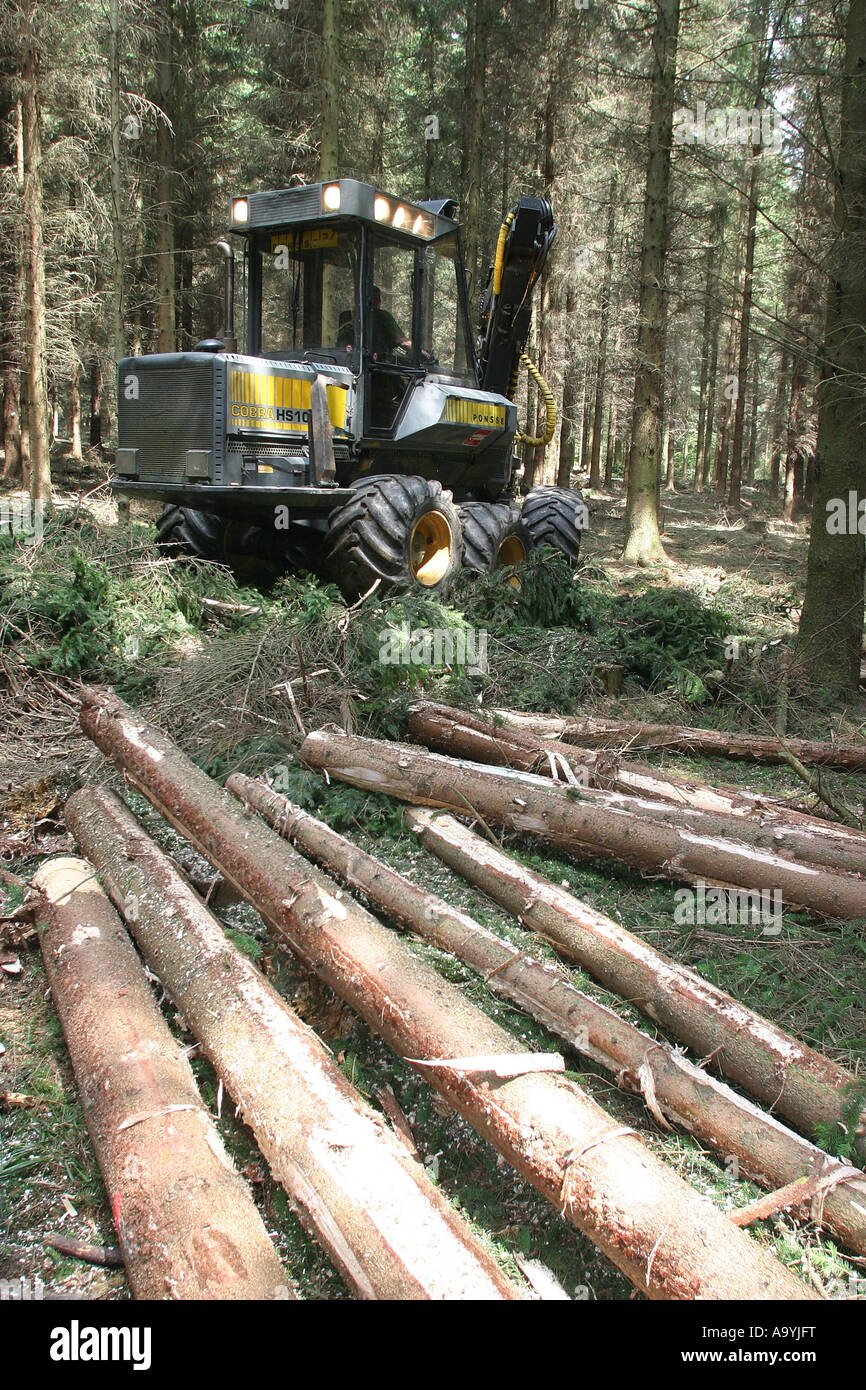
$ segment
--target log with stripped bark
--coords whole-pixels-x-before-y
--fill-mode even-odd
[[[232,1165],[199,1094],[188,1062],[160,1014],[135,948],[96,879],[95,868],[83,859],[62,858],[45,862],[33,880],[42,893],[40,941],[52,994],[63,1028],[89,1130],[105,1185],[134,1297],[142,1299],[269,1299],[293,1297],[278,1257],[246,1185]]]
[[[557,739],[593,748],[621,747],[636,748],[666,748],[708,756],[774,763],[786,762],[785,752],[807,765],[834,768],[844,771],[866,771],[866,745],[827,742],[751,734],[745,735],[729,732],[674,725],[661,725],[596,717],[568,718],[530,714],[496,708],[490,712],[507,726],[532,733],[544,739]]]
[[[98,870],[110,896],[125,918],[151,969],[162,980],[253,1133],[277,1180],[283,1185],[311,1235],[317,1239],[356,1296],[368,1299],[499,1299],[519,1296],[492,1258],[394,1134],[348,1082],[330,1053],[234,944],[168,858],[148,836],[124,803],[108,789],[84,788],[66,802],[65,821]]]
[[[859,874],[866,869],[866,839],[836,834],[828,822],[829,832],[787,822],[776,813],[753,808],[748,816],[659,798],[656,791],[640,791],[633,785],[626,790],[614,789],[601,788],[600,755],[563,744],[529,739],[524,734],[510,744],[495,730],[477,728],[471,715],[460,720],[423,707],[412,712],[409,731],[414,741],[457,757],[533,773],[543,773],[567,784],[580,786],[583,799],[597,806],[628,811],[639,817],[680,826],[699,835],[734,839],[800,862],[823,866],[839,872]]]
[[[684,966],[668,958],[555,883],[518,863],[514,858],[447,815],[411,810],[406,817],[423,845],[529,927],[543,935],[560,953],[578,962],[608,988],[622,996],[740,1086],[772,1108],[809,1137],[815,1134],[817,1126],[843,1123],[853,1099],[863,1095],[863,1084],[851,1073],[796,1039]],[[861,1156],[866,1159],[866,1104],[860,1120]]]
[[[383,863],[261,782],[234,773],[226,785],[298,849],[336,875],[392,919],[443,950],[449,951],[477,971],[491,990],[513,1001],[582,1054],[614,1073],[617,1083],[641,1094],[654,1117],[666,1128],[668,1118],[698,1137],[726,1159],[735,1158],[743,1174],[775,1189],[818,1174],[824,1183],[822,1223],[855,1252],[866,1253],[866,1178],[860,1171],[834,1159],[689,1061],[665,1042],[656,1041],[576,988],[566,975],[478,924],[474,919]]]
[[[598,805],[579,788],[552,784],[547,778],[442,757],[415,747],[322,730],[308,735],[301,749],[302,762],[366,790],[387,793],[409,802],[474,814],[493,824],[539,837],[547,843],[584,856],[613,857],[636,869],[684,882],[707,881],[731,884],[750,890],[778,891],[786,905],[805,907],[825,917],[866,919],[866,878],[793,862],[745,843],[697,834],[690,829],[635,815],[622,808]]]
[[[449,1063],[452,1058],[528,1057],[529,1066],[538,1058],[489,1018],[359,905],[198,769],[169,741],[114,698],[85,690],[80,715],[82,728],[159,810],[253,903],[276,934],[404,1057],[572,1223],[587,1234],[638,1288],[654,1298],[779,1299],[810,1297],[808,1288],[651,1154],[633,1132],[616,1123],[569,1078],[532,1072],[506,1080]]]
[[[754,817],[764,826],[799,826],[821,836],[859,846],[866,861],[866,834],[847,825],[800,811],[765,793],[720,783],[707,784],[696,777],[624,759],[615,749],[581,747],[556,738],[545,738],[497,720],[492,711],[483,714],[428,702],[420,702],[410,711],[409,738],[430,748],[474,761],[508,766],[568,781],[564,761],[590,786],[666,800],[683,806],[740,817]]]

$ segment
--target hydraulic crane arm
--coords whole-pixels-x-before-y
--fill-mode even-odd
[[[507,216],[500,230],[494,263],[489,270],[481,305],[479,361],[479,384],[483,390],[513,396],[518,367],[529,332],[532,312],[532,293],[556,235],[551,206],[547,198],[523,197]]]

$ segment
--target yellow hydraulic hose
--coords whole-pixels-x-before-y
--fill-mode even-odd
[[[540,436],[536,437],[528,435],[519,430],[515,436],[515,444],[526,444],[533,447],[545,447],[552,439],[556,428],[557,416],[556,405],[553,394],[545,380],[532,359],[525,352],[520,355],[521,363],[536,382],[544,400],[546,416],[546,423],[544,433]]]
[[[501,287],[501,281],[505,247],[508,233],[514,218],[514,210],[511,210],[501,225],[495,253],[493,279],[493,295],[498,297]]]

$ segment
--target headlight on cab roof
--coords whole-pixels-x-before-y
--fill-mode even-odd
[[[340,210],[341,202],[341,192],[339,184],[327,185],[323,190],[322,199],[324,210],[335,212]]]
[[[249,210],[247,198],[238,198],[233,201],[232,206],[232,223],[236,225],[244,225],[248,222]]]

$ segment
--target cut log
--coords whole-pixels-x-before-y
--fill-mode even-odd
[[[866,860],[866,834],[847,825],[797,810],[781,800],[745,788],[717,783],[711,785],[691,776],[623,759],[616,750],[580,747],[554,738],[545,739],[511,725],[496,725],[492,711],[485,717],[478,713],[422,701],[410,710],[409,738],[432,749],[475,761],[513,767],[568,781],[560,760],[566,759],[578,778],[591,786],[658,798],[697,809],[743,817],[757,817],[763,825],[798,825],[824,836],[860,845]]]
[[[491,990],[517,1004],[582,1054],[614,1073],[617,1083],[642,1095],[653,1116],[665,1126],[667,1118],[692,1133],[729,1161],[734,1157],[742,1173],[775,1190],[817,1173],[840,1180],[826,1195],[822,1222],[853,1251],[866,1254],[866,1176],[835,1160],[699,1068],[666,1043],[656,1041],[576,988],[567,976],[481,926],[472,917],[404,877],[259,781],[234,773],[226,785],[297,848],[329,870],[397,922],[443,950],[449,951],[477,971]]]
[[[728,1077],[811,1137],[818,1124],[840,1123],[851,1097],[862,1091],[862,1080],[794,1038],[684,966],[668,958],[561,887],[524,866],[449,816],[412,810],[406,816],[423,845],[529,927],[546,937],[559,952],[577,962],[608,988],[619,994]]]
[[[682,827],[698,835],[733,839],[799,862],[822,866],[841,872],[858,874],[866,868],[866,840],[821,833],[782,821],[776,814],[754,811],[748,816],[720,812],[638,794],[634,785],[626,792],[598,787],[599,755],[586,750],[595,765],[580,761],[583,752],[568,745],[529,740],[522,734],[521,745],[505,747],[495,731],[481,730],[426,712],[415,711],[410,720],[410,734],[416,741],[458,757],[554,777],[563,784],[580,786],[582,799],[598,807],[624,810],[643,818]]]
[[[362,1016],[402,1056],[426,1061],[526,1051],[515,1037],[497,1025],[318,870],[206,776],[169,741],[114,698],[85,689],[80,714],[82,727],[104,752],[116,760],[147,797],[255,905],[280,942],[285,943]],[[439,1066],[421,1068],[421,1074],[567,1219],[587,1234],[638,1288],[654,1298],[809,1298],[812,1292],[651,1154],[635,1135],[616,1123],[569,1078],[533,1073],[503,1082]]]
[[[629,811],[596,804],[579,788],[557,785],[542,777],[450,759],[414,747],[321,730],[310,734],[301,747],[302,762],[368,791],[387,793],[406,801],[476,815],[487,822],[542,838],[545,842],[577,854],[615,858],[639,870],[686,882],[719,882],[757,891],[778,892],[785,904],[804,907],[826,917],[866,919],[866,879],[797,863],[741,842],[696,834],[691,830],[634,815]]]
[[[506,725],[548,739],[558,739],[592,748],[619,747],[669,748],[709,756],[775,763],[784,761],[785,749],[806,765],[830,767],[845,771],[866,771],[866,745],[831,743],[793,738],[782,741],[776,736],[744,735],[731,732],[672,725],[657,725],[636,721],[626,721],[596,717],[566,718],[528,714],[496,708],[490,712]]]
[[[124,928],[96,880],[94,867],[84,860],[64,857],[43,863],[33,882],[44,894],[40,940],[52,994],[61,1021],[89,1130],[107,1191],[130,1284],[138,1299],[269,1299],[294,1297],[248,1188],[233,1167],[199,1095],[190,1066],[158,1010],[140,960]]]
[[[151,969],[160,977],[253,1133],[277,1180],[284,1186],[305,1225],[358,1297],[384,1299],[495,1299],[519,1296],[489,1254],[397,1138],[345,1078],[330,1053],[233,943],[164,853],[150,839],[124,803],[109,790],[85,788],[66,802],[65,822],[97,868],[111,898],[126,919]]]

